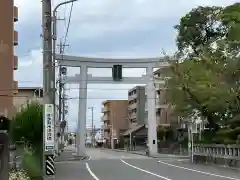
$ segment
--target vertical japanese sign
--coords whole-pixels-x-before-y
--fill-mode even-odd
[[[53,104],[46,104],[45,107],[45,115],[44,119],[45,118],[44,122],[45,124],[44,123],[45,131],[45,151],[53,151],[54,149],[55,142],[54,141],[54,111]]]

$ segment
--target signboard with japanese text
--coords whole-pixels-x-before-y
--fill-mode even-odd
[[[45,151],[53,151],[54,149],[55,142],[54,141],[54,109],[53,104],[45,104],[45,112],[44,110],[45,114],[44,119],[45,135]]]

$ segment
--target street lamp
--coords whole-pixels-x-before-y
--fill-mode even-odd
[[[56,52],[56,48],[57,32],[57,11],[59,7],[65,4],[71,3],[76,1],[78,0],[71,0],[67,1],[60,3],[54,8],[53,13],[52,22],[53,28],[52,41],[53,39],[52,55],[53,71],[53,75],[54,89],[55,91],[55,68]],[[59,109],[59,111],[61,112],[61,102],[58,103],[60,103],[59,106],[60,111]],[[60,142],[56,143],[56,147],[58,147],[55,149],[59,149],[58,144]],[[60,113],[59,114],[59,118],[61,118],[61,113]],[[54,109],[54,114],[55,112],[55,107]],[[61,93],[60,91],[59,93]],[[55,128],[56,130],[56,127]]]
[[[57,18],[56,13],[57,15],[57,9],[61,6],[65,4],[71,3],[79,0],[70,0],[68,1],[67,1],[60,3],[54,8],[53,13],[53,38],[52,36],[53,42],[53,60],[55,63],[56,55],[56,48],[57,32]],[[55,76],[55,72],[54,70],[54,74]]]

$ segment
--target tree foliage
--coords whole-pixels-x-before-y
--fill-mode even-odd
[[[180,19],[180,24],[175,26],[178,32],[177,40],[178,52],[176,57],[171,62],[170,78],[167,83],[168,89],[167,97],[168,101],[174,105],[176,114],[183,117],[189,117],[198,112],[200,116],[207,120],[209,129],[215,132],[215,142],[238,142],[240,131],[240,52],[240,3],[236,3],[226,7],[199,7],[194,9]]]
[[[23,141],[34,148],[38,148],[42,144],[43,120],[43,106],[40,104],[36,102],[31,102],[33,103],[27,104],[22,108],[20,112],[16,113],[12,121],[11,133],[12,139],[14,142],[19,141]]]

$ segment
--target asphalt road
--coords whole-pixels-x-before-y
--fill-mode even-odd
[[[240,171],[225,168],[215,167],[203,165],[198,165],[190,164],[187,160],[175,158],[171,158],[167,156],[162,158],[155,159],[139,155],[136,155],[124,152],[117,152],[109,150],[89,149],[87,153],[90,157],[90,160],[86,161],[70,161],[60,162],[56,164],[57,172],[56,180],[125,180],[193,180],[240,180]]]

